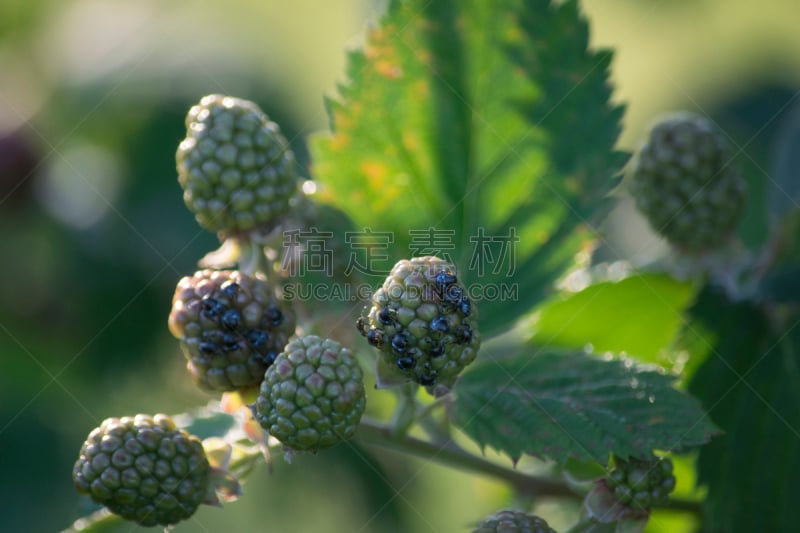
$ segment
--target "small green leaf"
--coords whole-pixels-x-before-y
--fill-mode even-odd
[[[691,283],[678,281],[669,276],[661,274],[641,274],[632,276],[617,282],[602,282],[565,297],[558,297],[544,304],[539,310],[533,340],[535,344],[580,348],[590,343],[595,351],[625,352],[649,362],[656,362],[660,351],[670,344],[683,322],[682,311],[693,301],[694,289]]]
[[[191,415],[185,414],[181,416],[190,418],[179,419],[182,423],[178,424],[189,433],[196,436],[202,440],[211,437],[220,437],[226,434],[236,423],[235,418],[230,414],[219,412],[206,413],[201,410],[198,414]]]
[[[606,468],[595,462],[584,462],[571,458],[566,461],[563,467],[563,475],[568,478],[572,483],[580,483],[590,481],[594,481],[602,477],[606,474]]]
[[[653,450],[679,451],[708,442],[717,430],[693,398],[673,388],[674,377],[656,371],[639,368],[629,360],[600,360],[581,353],[571,353],[550,349],[535,354],[483,362],[475,365],[463,375],[455,387],[454,422],[481,446],[490,446],[516,459],[525,454],[551,458],[562,464],[571,457],[580,460],[590,460],[605,464],[610,453],[626,457],[648,457]]]
[[[586,493],[592,489],[598,479],[602,478],[606,473],[606,468],[595,462],[590,462],[578,461],[571,458],[566,461],[562,468],[561,474],[568,486],[575,492],[579,494]]]
[[[385,275],[394,260],[413,255],[435,254],[455,262],[480,308],[481,330],[485,338],[506,328],[543,298],[590,238],[592,227],[610,206],[608,196],[628,155],[614,150],[624,108],[612,103],[608,74],[611,52],[588,50],[588,26],[575,0],[499,0],[488,2],[408,0],[392,2],[380,25],[368,33],[364,48],[348,54],[347,82],[339,87],[339,95],[327,101],[333,133],[312,139],[313,174],[325,187],[320,195],[349,214],[359,226],[391,234],[393,241],[382,253],[388,261],[370,266],[376,274]]]

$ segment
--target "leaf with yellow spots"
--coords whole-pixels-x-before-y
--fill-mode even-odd
[[[369,31],[363,48],[349,53],[346,79],[336,96],[327,101],[332,131],[312,138],[313,174],[325,190],[322,197],[348,213],[358,226],[395,233],[390,254],[393,259],[433,253],[455,262],[480,310],[480,326],[485,337],[503,330],[544,297],[558,277],[573,264],[574,258],[607,208],[607,196],[627,155],[614,151],[623,108],[610,103],[611,89],[607,79],[611,53],[588,50],[588,29],[575,1],[499,0],[488,2],[393,0],[379,25]],[[426,243],[417,238],[430,228],[443,231]]]

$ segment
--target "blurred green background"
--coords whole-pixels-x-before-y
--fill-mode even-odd
[[[383,2],[364,0],[273,2],[238,0],[226,2],[131,0],[4,0],[0,5],[0,249],[4,261],[0,281],[0,515],[0,531],[58,531],[94,508],[72,490],[71,468],[85,435],[105,417],[147,412],[177,413],[210,400],[189,382],[177,344],[165,329],[175,281],[194,270],[197,259],[216,245],[215,237],[199,229],[183,205],[174,170],[174,151],[183,135],[185,111],[205,93],[222,92],[254,100],[282,126],[304,168],[309,167],[304,137],[327,126],[322,99],[341,80],[346,48],[359,45],[364,27],[379,16]],[[655,113],[683,108],[712,116],[744,151],[740,156],[757,200],[774,166],[774,148],[793,108],[800,107],[800,35],[796,24],[797,0],[772,0],[761,5],[745,0],[592,0],[583,6],[592,24],[594,44],[618,49],[612,66],[617,99],[629,103],[621,146],[632,150]],[[176,531],[250,531],[262,527],[281,532],[463,531],[470,522],[509,503],[510,494],[500,484],[386,453],[370,458],[362,449],[341,446],[317,457],[300,456],[291,467],[278,458],[271,476],[264,467],[248,478],[244,496],[225,510],[205,508]],[[619,205],[605,225],[610,242],[597,253],[603,259],[626,258],[640,265],[656,258],[666,250],[620,194]],[[765,214],[758,201],[752,203],[744,237],[759,241],[765,230]],[[543,512],[557,529],[568,523],[574,510],[545,503]],[[682,531],[691,523],[658,516],[648,531]]]

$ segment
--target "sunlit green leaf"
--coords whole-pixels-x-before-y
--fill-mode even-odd
[[[615,282],[605,282],[592,285],[582,291],[563,297],[558,297],[540,307],[533,340],[537,344],[581,348],[590,343],[596,351],[625,352],[647,361],[656,362],[660,351],[667,347],[683,323],[682,312],[691,302],[694,296],[694,289],[691,283],[678,281],[666,275],[658,274],[640,274]]]
[[[372,265],[378,282],[395,260],[412,255],[436,254],[456,262],[478,305],[484,337],[500,331],[543,298],[555,279],[567,269],[590,235],[591,226],[608,208],[607,195],[626,156],[613,150],[620,128],[622,107],[609,103],[611,91],[608,81],[609,51],[588,51],[588,27],[575,1],[519,0],[472,2],[409,0],[392,2],[385,18],[369,33],[364,47],[349,54],[347,80],[328,104],[333,132],[312,140],[313,174],[325,187],[321,195],[348,213],[360,227],[392,233],[393,238],[380,253],[389,257]]]

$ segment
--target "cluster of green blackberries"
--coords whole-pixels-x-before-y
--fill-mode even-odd
[[[654,458],[650,460],[631,459],[626,461],[615,456],[614,466],[608,473],[604,482],[613,493],[616,500],[636,511],[645,511],[654,506],[664,505],[668,502],[669,494],[674,490],[676,481],[673,472],[673,464],[669,458]]]
[[[180,279],[174,294],[168,325],[182,349],[190,375],[201,388],[210,392],[243,391],[260,388],[251,413],[264,429],[291,450],[317,451],[353,437],[366,407],[363,372],[352,353],[335,341],[311,335],[292,340],[297,323],[293,312],[262,273],[205,269]],[[280,225],[296,191],[293,156],[279,130],[253,102],[211,94],[191,109],[186,119],[187,135],[177,151],[177,169],[186,204],[203,227],[218,233],[221,238],[245,244]],[[200,440],[177,428],[167,416],[140,416],[107,420],[90,434],[75,465],[74,478],[76,489],[121,516],[144,525],[171,525],[190,516],[214,489],[209,479],[210,468]],[[435,395],[446,392],[461,371],[475,359],[480,343],[475,310],[465,288],[458,280],[454,266],[433,256],[399,261],[373,298],[370,313],[359,320],[359,330],[390,364]]]
[[[168,323],[171,333],[179,340],[191,376],[202,389],[215,392],[242,391],[262,386],[253,409],[256,418],[267,431],[291,449],[316,451],[352,437],[366,406],[362,371],[351,353],[334,341],[309,335],[289,342],[297,327],[294,313],[262,274],[249,275],[237,270],[205,270],[181,279],[175,291]],[[252,102],[214,95],[203,98],[187,115],[187,136],[177,151],[177,169],[187,206],[194,212],[199,223],[226,239],[232,237],[246,242],[250,233],[263,233],[279,225],[296,190],[293,156],[278,128]],[[174,524],[189,517],[215,490],[210,481],[211,468],[199,439],[178,428],[166,415],[108,418],[89,435],[75,465],[73,478],[77,490],[117,514],[146,526]]]
[[[372,306],[367,315],[359,318],[357,328],[370,344],[379,350],[383,358],[411,380],[424,386],[432,393],[446,392],[453,384],[462,370],[475,359],[480,345],[480,337],[477,325],[477,316],[466,289],[459,281],[454,266],[440,258],[428,256],[398,261],[382,285],[372,296]]]

